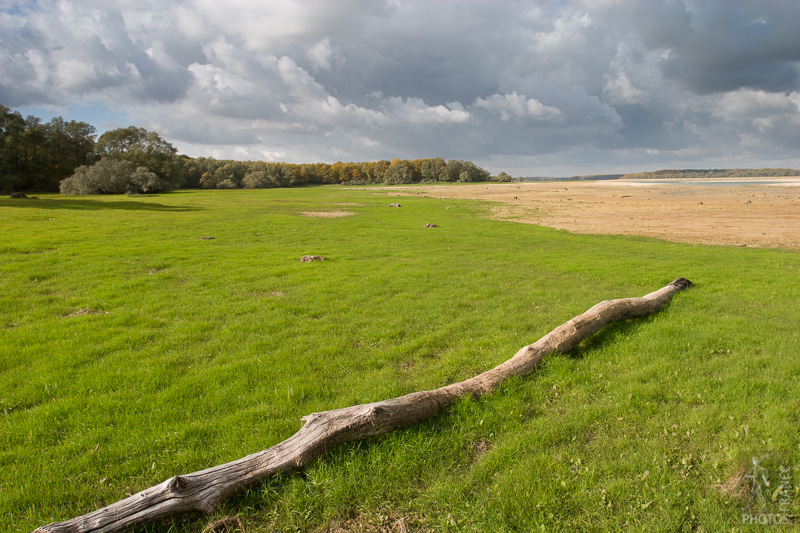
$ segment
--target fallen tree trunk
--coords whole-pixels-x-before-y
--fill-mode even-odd
[[[305,424],[296,434],[266,450],[255,453],[235,461],[185,475],[177,476],[106,507],[73,519],[40,527],[33,533],[111,533],[169,516],[192,511],[211,513],[220,501],[256,482],[280,472],[291,472],[301,469],[338,444],[382,434],[431,418],[464,396],[475,396],[492,392],[506,379],[527,374],[537,366],[544,356],[556,352],[567,352],[609,323],[646,316],[656,311],[669,302],[673,295],[692,285],[686,278],[679,278],[668,285],[641,298],[631,298],[603,301],[557,328],[534,343],[522,348],[510,359],[494,368],[467,380],[429,391],[416,392],[393,399],[312,414],[303,417]]]

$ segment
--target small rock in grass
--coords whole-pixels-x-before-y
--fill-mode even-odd
[[[304,255],[300,260],[302,263],[306,263],[316,261],[324,261],[326,260],[323,256],[319,255]]]
[[[435,224],[431,223],[427,224],[426,224],[422,227],[429,228],[434,228],[439,227]]]
[[[388,207],[398,207],[398,208],[402,206],[398,203],[393,203],[388,205],[390,206]]]
[[[212,240],[216,238],[213,236],[202,236],[204,237],[199,237],[199,240]]]

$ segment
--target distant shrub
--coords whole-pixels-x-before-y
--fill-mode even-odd
[[[162,179],[155,173],[150,171],[145,167],[138,167],[135,172],[131,174],[129,190],[126,192],[131,193],[150,194],[155,193],[168,192],[173,189],[172,183]]]
[[[83,189],[81,180],[78,177],[78,173],[82,171],[87,167],[83,166],[76,169],[75,174],[61,181],[59,185],[60,194],[71,195],[78,195],[83,194]]]
[[[216,187],[218,189],[238,189],[239,187],[237,183],[232,179],[228,178],[217,184]]]
[[[122,194],[128,191],[128,186],[130,182],[130,178],[134,171],[132,165],[127,161],[109,158],[105,158],[93,165],[78,167],[72,176],[61,181],[59,187],[61,194],[78,195],[105,194]]]
[[[134,170],[129,161],[107,157],[91,166],[80,166],[72,176],[61,181],[59,187],[61,194],[72,195],[117,194],[148,194],[171,191],[173,187],[171,183],[162,179],[158,175],[144,167],[139,167]]]

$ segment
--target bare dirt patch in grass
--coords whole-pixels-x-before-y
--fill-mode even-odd
[[[333,522],[323,529],[321,533],[406,533],[410,531],[418,531],[423,532],[428,530],[425,527],[426,520],[422,517],[414,513],[405,515],[402,515],[393,512],[386,514],[378,513],[367,516],[358,516],[354,518],[346,520]]]
[[[666,183],[655,180],[645,183],[617,181],[573,182],[539,182],[529,183],[419,186],[389,189],[395,194],[424,195],[436,198],[488,200],[499,204],[493,210],[494,218],[541,225],[578,233],[639,235],[678,242],[800,249],[800,178],[754,178],[750,181],[773,181],[779,184],[750,183],[742,185],[702,185]]]
[[[82,308],[74,311],[63,316],[68,318],[88,315],[107,314],[107,312],[90,308]]]
[[[227,517],[220,519],[208,524],[202,531],[202,533],[225,533],[244,532],[245,530],[244,525],[239,517]]]
[[[480,438],[472,442],[471,446],[472,456],[475,461],[486,453],[491,449],[492,445],[489,441],[483,438]]]
[[[746,471],[741,469],[725,481],[714,486],[719,492],[735,500],[739,500],[743,498],[749,488],[748,483],[745,477]]]
[[[303,211],[299,213],[303,216],[311,217],[328,218],[337,218],[355,215],[355,212],[345,211]]]
[[[272,291],[266,290],[257,290],[249,292],[249,296],[253,298],[266,298],[270,297],[275,298],[282,298],[287,294],[283,291],[277,290]]]

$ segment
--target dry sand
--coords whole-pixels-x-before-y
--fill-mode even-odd
[[[391,187],[392,191],[443,198],[477,199],[495,202],[494,215],[498,219],[537,224],[578,233],[639,235],[679,242],[800,249],[800,177],[792,178],[735,178],[702,180],[716,185],[696,185],[700,180],[687,180],[678,184],[650,180],[646,183],[621,181],[565,182],[537,182],[501,184],[415,186],[407,188]],[[753,183],[762,181],[781,182],[777,184]],[[733,181],[746,183],[732,185]]]

